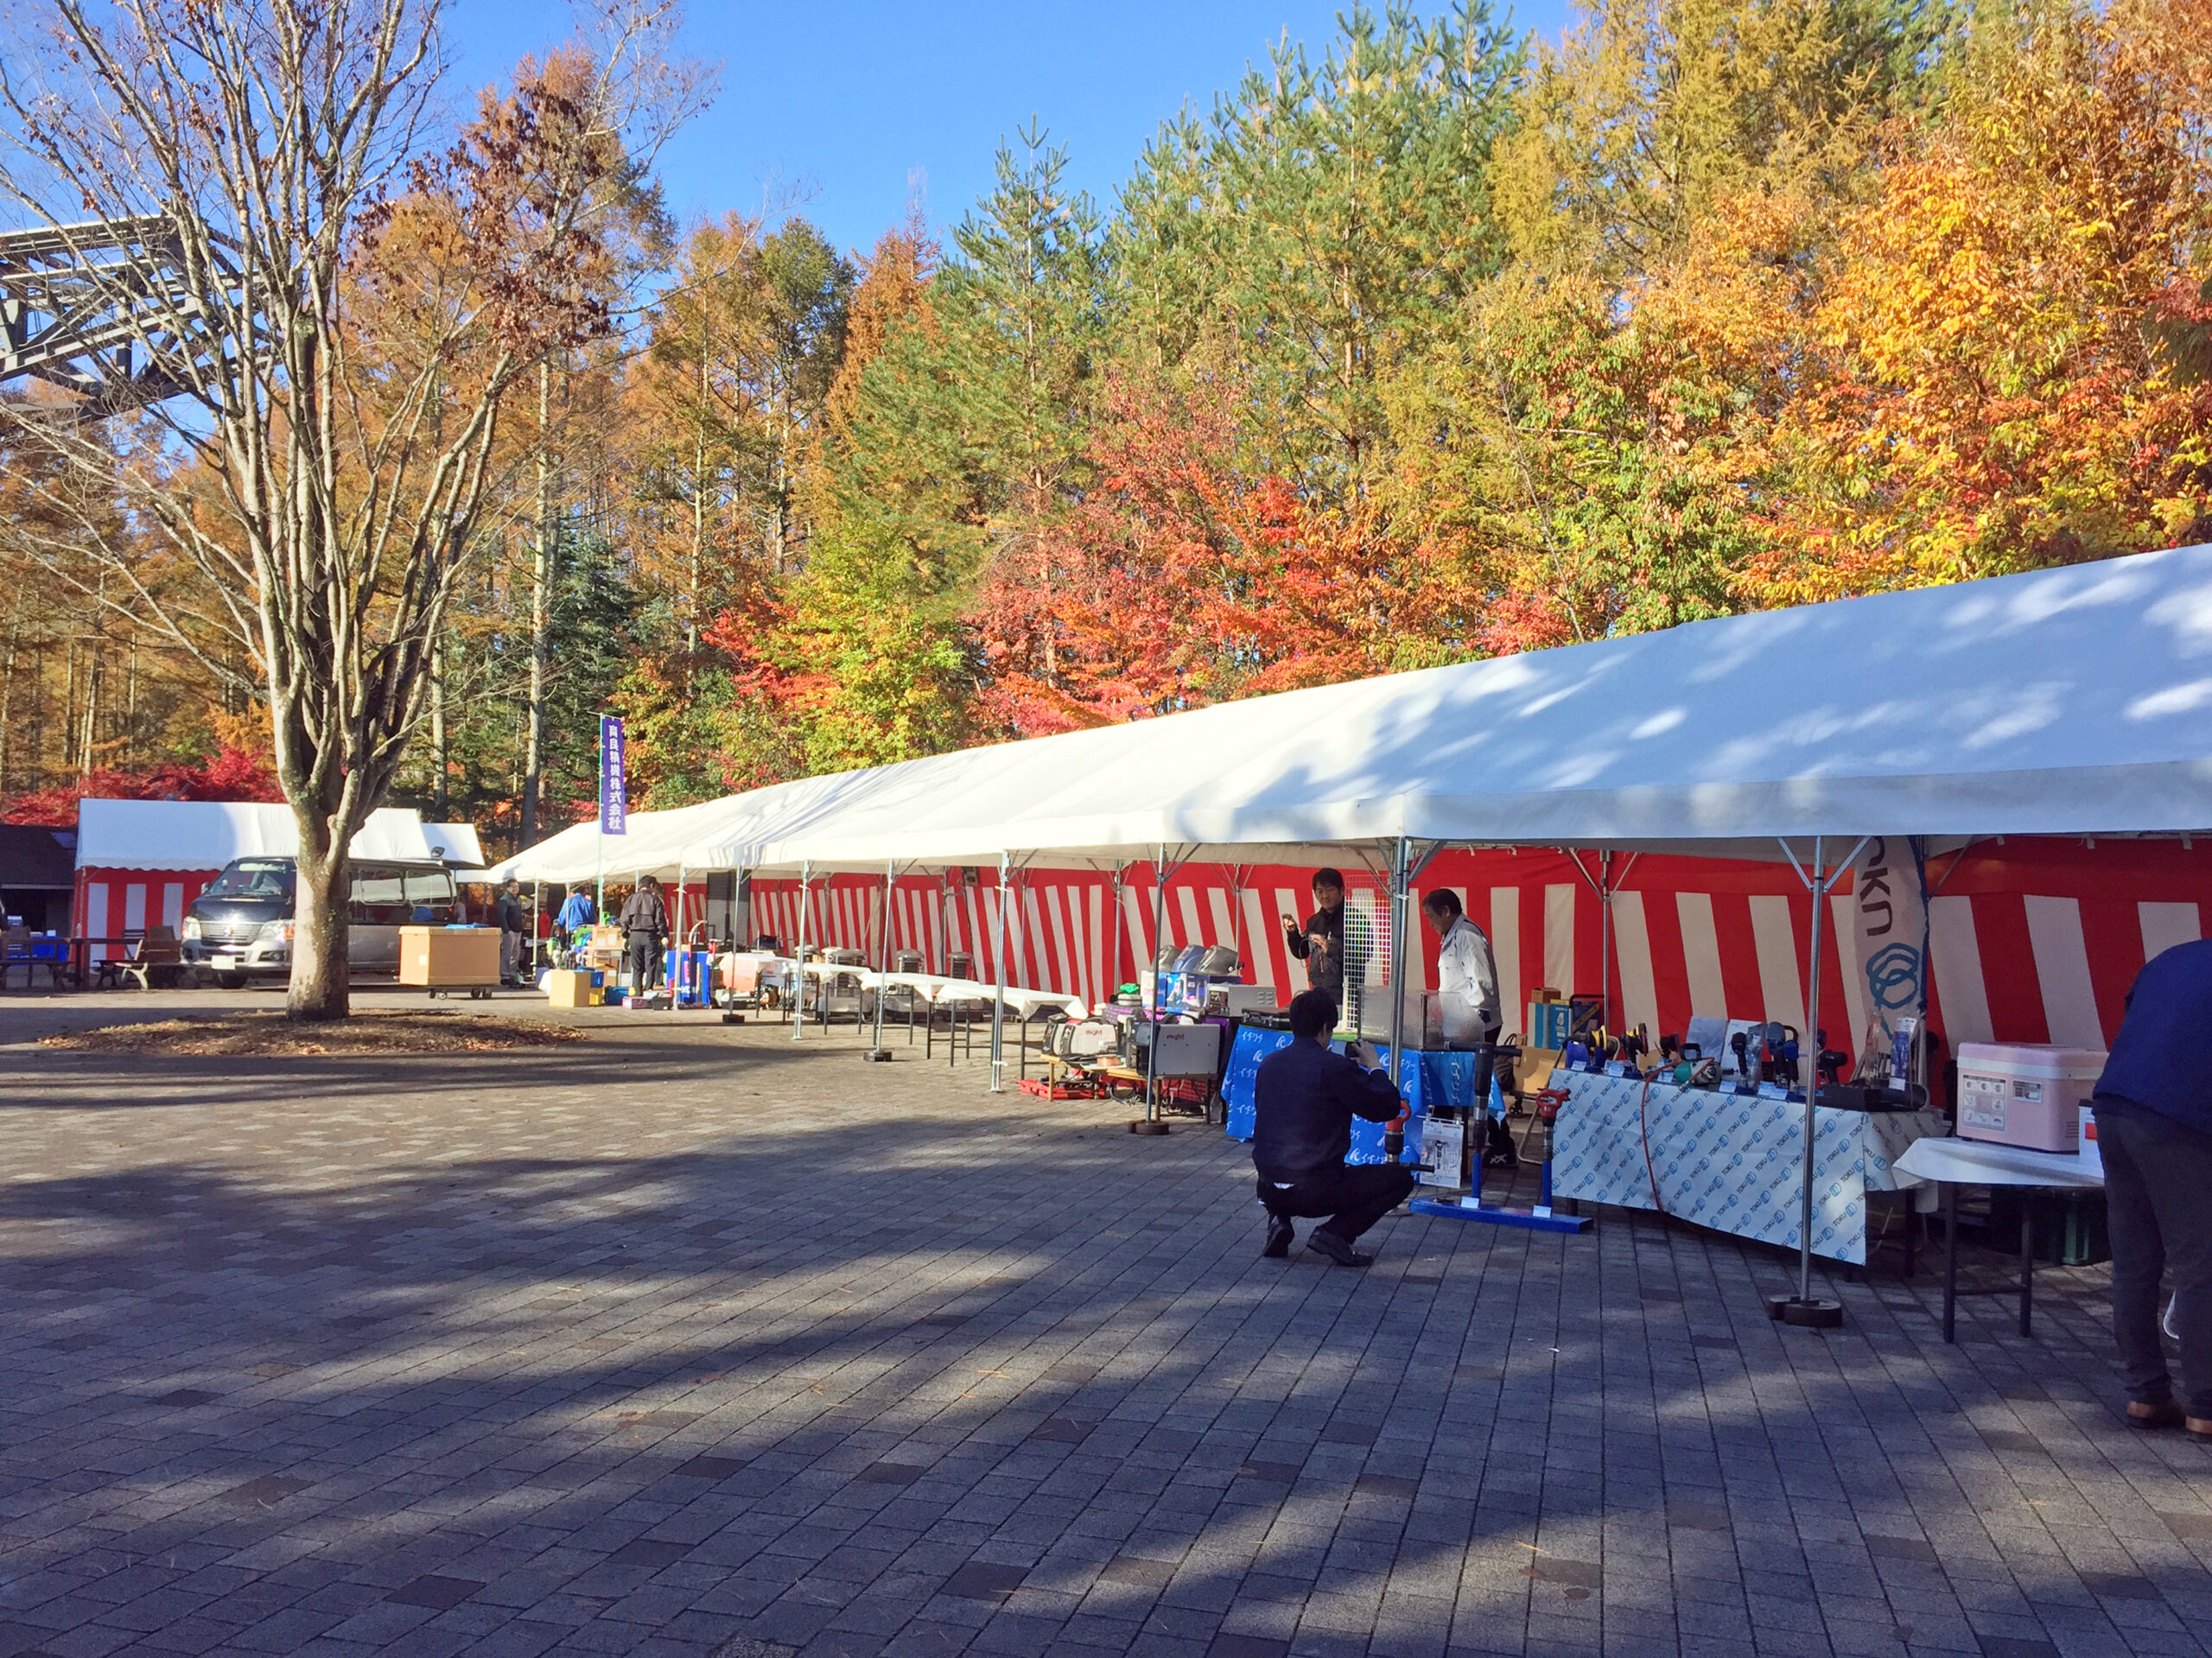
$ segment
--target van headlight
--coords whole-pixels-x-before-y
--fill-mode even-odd
[[[293,941],[295,923],[292,919],[284,919],[272,924],[269,936],[273,942],[288,944]]]
[[[182,922],[181,937],[184,941],[199,941],[201,937],[201,922],[198,917],[188,915]]]

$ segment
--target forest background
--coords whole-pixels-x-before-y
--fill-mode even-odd
[[[654,300],[622,328],[566,354],[505,420],[514,466],[438,664],[396,800],[478,823],[493,846],[525,844],[591,810],[599,714],[628,716],[633,801],[663,808],[790,778],[1291,688],[1655,628],[1716,615],[2212,539],[2212,1],[1651,0],[1599,6],[1559,41],[1520,35],[1486,10],[1348,11],[1330,42],[1281,45],[1236,89],[1166,124],[1109,204],[1069,188],[1066,156],[1034,125],[1001,148],[995,190],[942,232],[915,213],[865,251],[834,248],[799,211],[647,226]],[[80,793],[274,799],[265,715],[248,692],[57,581],[21,453],[0,452],[0,817],[66,823]],[[87,535],[147,535],[124,515],[86,513]]]

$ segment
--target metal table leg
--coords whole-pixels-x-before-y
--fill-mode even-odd
[[[1955,1343],[1955,1310],[1957,1290],[1958,1185],[1956,1182],[1943,1182],[1942,1186],[1946,1246],[1943,1283],[1942,1337],[1947,1344]]]

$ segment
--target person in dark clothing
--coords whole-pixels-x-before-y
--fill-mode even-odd
[[[1316,911],[1301,928],[1294,917],[1287,913],[1281,917],[1290,955],[1306,962],[1309,987],[1331,993],[1340,1012],[1344,1005],[1344,910],[1345,886],[1340,873],[1325,867],[1315,873],[1310,886]]]
[[[521,969],[524,944],[529,931],[529,924],[521,899],[518,879],[510,876],[498,896],[495,916],[500,933],[500,969],[502,984],[512,987],[522,982]]]
[[[1337,1006],[1326,990],[1311,989],[1295,997],[1287,1010],[1293,1040],[1262,1061],[1256,1074],[1254,1150],[1257,1197],[1270,1217],[1263,1255],[1284,1259],[1294,1236],[1292,1217],[1328,1217],[1308,1236],[1307,1247],[1340,1265],[1365,1267],[1374,1259],[1352,1248],[1355,1240],[1413,1192],[1414,1176],[1402,1163],[1346,1166],[1352,1118],[1402,1125],[1408,1110],[1367,1044],[1353,1043],[1349,1057],[1329,1047]]]
[[[2106,1185],[2115,1339],[2127,1393],[2130,1425],[2147,1428],[2175,1426],[2212,1444],[2212,1078],[2202,1064],[2204,1033],[2212,1027],[2212,939],[2171,947],[2145,965],[2128,994],[2126,1014],[2092,1099]],[[2174,1284],[2170,1318],[2181,1350],[2182,1398],[2177,1402],[2161,1336],[2159,1302],[2162,1278],[2170,1271]]]
[[[618,924],[625,934],[632,970],[632,983],[634,993],[644,995],[659,985],[663,943],[670,931],[669,917],[657,878],[645,875],[620,912]]]

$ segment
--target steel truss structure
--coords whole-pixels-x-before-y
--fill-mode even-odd
[[[0,232],[0,384],[29,375],[86,397],[85,413],[96,416],[122,412],[194,390],[186,365],[211,357],[221,348],[215,339],[189,329],[206,308],[167,217],[149,215]],[[220,271],[215,280],[232,282],[234,273]]]

